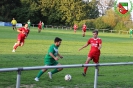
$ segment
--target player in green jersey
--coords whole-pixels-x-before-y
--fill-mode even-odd
[[[30,19],[29,19],[27,23],[28,25],[29,30],[31,25]]]
[[[132,38],[133,30],[130,28],[129,32],[130,36],[130,38]]]
[[[44,58],[44,62],[45,66],[51,66],[62,65],[56,61],[60,58],[57,57],[58,56],[61,58],[64,58],[59,54],[58,49],[61,43],[62,39],[61,39],[57,37],[54,39],[54,44],[53,44],[49,47],[48,52]],[[62,68],[57,68],[53,70],[54,71],[48,72],[48,74],[50,79],[52,79],[52,74],[54,74],[64,69]],[[40,71],[34,80],[37,81],[39,81],[40,76],[49,69],[44,69],[40,70]]]
[[[44,22],[42,22],[42,28],[44,31]]]

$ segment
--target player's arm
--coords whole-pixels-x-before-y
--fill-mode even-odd
[[[21,29],[17,29],[17,32],[21,33],[23,31]]]
[[[100,38],[99,45],[98,49],[100,50],[102,47],[102,40]]]
[[[99,44],[98,50],[99,48],[99,51],[102,47],[102,44]]]
[[[79,49],[79,51],[88,46],[90,44],[87,43]]]
[[[63,56],[58,53],[57,55],[61,58],[63,58]]]
[[[29,28],[26,34],[26,38],[27,37],[30,31]]]
[[[58,58],[53,55],[54,54],[50,52],[49,55],[56,60],[58,60]]]
[[[16,30],[18,31],[17,32],[24,34],[26,33],[20,28]]]

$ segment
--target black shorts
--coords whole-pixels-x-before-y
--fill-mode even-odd
[[[14,27],[16,27],[16,25],[11,25]]]

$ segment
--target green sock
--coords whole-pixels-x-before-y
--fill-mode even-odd
[[[39,79],[40,77],[43,73],[44,73],[41,69],[37,76]]]
[[[54,74],[60,71],[56,70],[58,69],[54,69],[54,70],[50,72],[53,74]]]

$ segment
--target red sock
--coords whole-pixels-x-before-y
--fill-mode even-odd
[[[86,74],[88,67],[84,67],[84,73]],[[87,64],[89,63],[84,63]]]
[[[84,73],[86,74],[88,67],[84,67]]]

